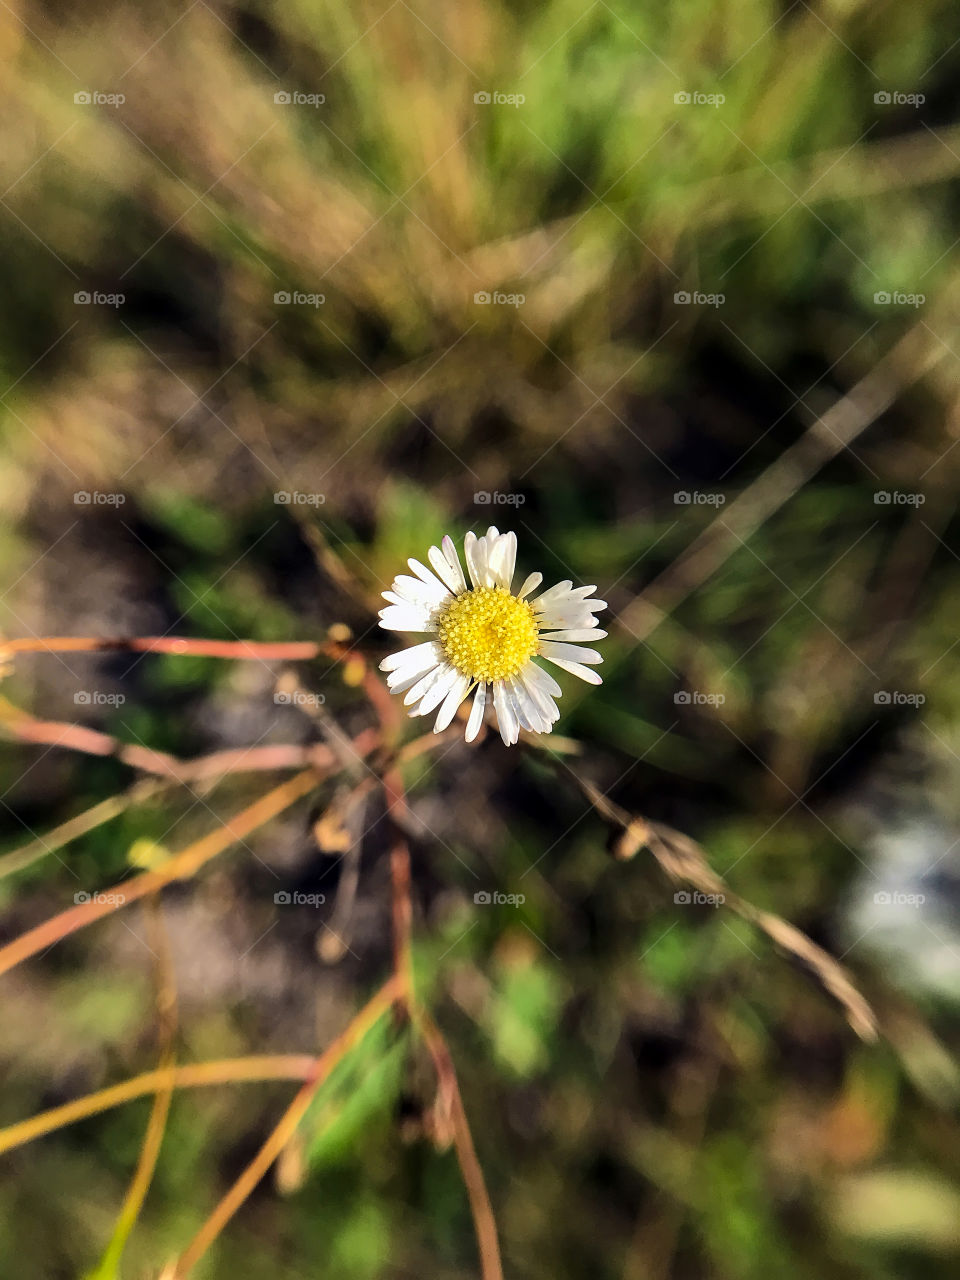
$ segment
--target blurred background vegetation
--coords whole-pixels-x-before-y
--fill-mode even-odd
[[[603,822],[540,751],[458,743],[410,765],[417,974],[451,1046],[499,1224],[506,1275],[634,1280],[848,1280],[955,1276],[960,1249],[958,821],[957,333],[960,14],[942,0],[527,3],[415,0],[79,5],[12,2],[1,7],[0,529],[4,633],[315,639],[339,622],[374,659],[390,647],[373,624],[377,592],[436,536],[495,523],[519,533],[521,567],[595,584],[611,605],[603,688],[565,688],[560,726],[586,773],[620,804],[692,834],[736,892],[795,923],[844,962],[878,1011],[881,1041],[861,1044],[824,993],[735,916],[683,902],[652,860],[611,861]],[[371,801],[345,955],[322,941],[344,862],[315,843],[304,805],[163,899],[178,988],[180,1060],[316,1050],[334,1036],[390,965],[386,835]],[[407,1042],[380,1027],[324,1091],[301,1136],[195,1272],[199,1277],[465,1277],[477,1274],[469,1211],[452,1154],[425,1140],[431,1073]],[[2,978],[3,1125],[153,1066],[157,1033],[147,921],[134,910],[101,923]],[[318,729],[299,707],[273,701],[279,665],[194,658],[65,656],[20,659],[4,687],[10,703],[186,757],[237,745],[314,740]],[[0,1276],[47,1280],[91,1274],[109,1239],[143,1140],[150,1102],[141,1099],[1,1157]],[[177,1093],[149,1197],[115,1276],[150,1276],[188,1240],[269,1131],[293,1086],[275,1083]],[[137,840],[179,849],[253,797],[245,778],[158,795],[0,881],[0,933],[6,939],[127,873]],[[135,782],[122,762],[6,741],[0,761],[7,852]],[[299,670],[351,733],[370,723],[366,702],[332,662]],[[327,907],[276,908],[277,889],[327,894]],[[478,890],[525,895],[522,907],[475,905]]]

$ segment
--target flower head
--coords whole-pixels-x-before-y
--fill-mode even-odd
[[[590,597],[595,586],[574,588],[568,579],[533,599],[531,595],[542,583],[542,574],[532,573],[516,593],[512,592],[518,542],[514,533],[501,533],[492,525],[481,538],[468,531],[464,541],[464,556],[469,576],[465,578],[453,540],[444,536],[441,548],[431,547],[427,556],[433,571],[414,559],[407,561],[415,576],[399,575],[383,596],[390,603],[380,612],[381,626],[388,630],[428,633],[431,639],[391,655],[380,664],[392,692],[402,693],[412,716],[429,714],[439,708],[434,727],[436,733],[448,727],[462,701],[473,691],[474,699],[466,730],[466,741],[472,741],[479,731],[487,705],[492,701],[501,736],[507,746],[517,742],[521,728],[547,734],[560,716],[554,698],[561,694],[560,686],[534,658],[540,657],[594,685],[602,682],[591,666],[602,661],[600,653],[578,642],[601,640],[607,633],[597,628],[595,615],[607,605]]]

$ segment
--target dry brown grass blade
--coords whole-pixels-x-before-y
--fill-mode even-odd
[[[169,783],[161,779],[148,778],[140,780],[127,790],[99,802],[24,845],[0,856],[0,879],[18,872],[100,826],[136,804],[147,802],[160,794]]]
[[[390,852],[394,957],[394,970],[401,982],[404,999],[408,1002],[414,1001],[414,991],[411,936],[412,929],[411,868],[409,848],[400,823],[407,813],[405,793],[399,769],[393,767],[384,772],[383,780],[387,809],[393,827]]]
[[[724,905],[762,931],[786,954],[800,961],[842,1008],[850,1026],[863,1040],[875,1040],[878,1032],[876,1015],[868,1002],[855,986],[843,966],[799,929],[772,913],[760,910],[730,890],[721,876],[710,866],[704,849],[687,836],[669,827],[629,813],[604,795],[590,782],[565,765],[595,809],[607,820],[621,828],[612,850],[619,860],[629,860],[646,846],[666,873],[674,880],[685,882],[705,894],[723,894]]]
[[[455,1150],[470,1204],[480,1257],[482,1280],[504,1280],[495,1217],[463,1104],[452,1056],[441,1032],[424,1008],[417,1006],[413,1011],[414,1022],[423,1039],[432,1058],[437,1075],[439,1096],[443,1099],[443,1111],[449,1118],[452,1127]]]
[[[936,346],[922,323],[916,325],[844,396],[836,402],[726,507],[676,559],[619,614],[618,624],[639,642],[647,639],[668,615],[709,579],[736,550],[833,457],[848,446],[893,404],[899,394],[943,358],[943,349]]]
[[[164,1067],[154,1069],[48,1110],[0,1130],[0,1155],[59,1129],[138,1098],[155,1094],[168,1086],[171,1071]],[[257,1055],[189,1064],[173,1067],[173,1086],[178,1089],[226,1084],[278,1081],[302,1081],[309,1076],[315,1065],[315,1056],[307,1054],[282,1054],[278,1055]]]
[[[191,759],[183,759],[139,745],[126,743],[110,735],[74,723],[40,720],[0,697],[0,732],[20,741],[48,745],[104,757],[111,756],[140,771],[173,781],[187,783],[238,772],[255,772],[299,768],[311,763],[320,768],[328,768],[336,762],[333,752],[324,745],[271,744],[267,746],[230,749]],[[379,741],[379,736],[368,730],[352,743],[354,753],[367,754]]]
[[[352,787],[341,787],[324,813],[313,823],[313,835],[320,851],[329,856],[339,856],[341,861],[333,908],[325,927],[317,935],[316,948],[319,958],[329,964],[339,962],[348,951],[352,933],[353,915],[360,878],[360,870],[367,799],[377,784],[377,778],[365,778]]]
[[[315,787],[320,775],[314,769],[307,769],[268,792],[217,829],[161,863],[154,869],[120,882],[91,901],[75,905],[23,934],[0,949],[0,974],[98,919],[159,890],[173,881],[189,878],[214,857],[280,813]]]
[[[314,1061],[311,1073],[259,1151],[220,1202],[177,1261],[167,1273],[174,1280],[183,1280],[204,1255],[215,1240],[289,1142],[307,1111],[317,1091],[333,1069],[397,1000],[401,992],[401,981],[396,973],[382,986],[331,1045]]]
[[[160,1047],[158,1070],[165,1078],[155,1095],[136,1168],[118,1217],[111,1239],[103,1255],[97,1275],[107,1277],[118,1276],[124,1247],[139,1217],[157,1166],[175,1087],[175,1039],[178,1023],[176,977],[160,901],[152,898],[144,903],[152,949],[156,957],[156,1000]]]

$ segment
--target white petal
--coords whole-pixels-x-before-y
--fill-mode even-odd
[[[470,743],[476,738],[481,726],[487,699],[487,686],[481,682],[477,687],[465,735],[465,740]]]
[[[431,603],[438,604],[449,598],[451,593],[439,580],[433,577],[433,585],[427,584],[419,578],[406,575],[398,575],[392,585],[394,591],[404,599],[417,603]]]
[[[502,682],[507,700],[521,728],[528,730],[533,729],[533,723],[526,710],[527,702],[526,698],[520,698],[513,678],[505,678]]]
[[[441,649],[433,642],[427,642],[387,658],[381,665],[381,669],[386,669],[384,663],[395,663],[394,669],[387,675],[386,684],[393,693],[403,692],[445,661]]]
[[[495,585],[490,570],[490,553],[493,543],[484,535],[477,539],[474,558],[480,586],[489,587]]]
[[[441,663],[434,663],[430,665],[425,664],[414,669],[406,668],[391,673],[387,678],[387,685],[392,693],[399,694],[404,692],[438,667]]]
[[[511,531],[500,536],[496,544],[495,551],[491,559],[491,567],[494,572],[494,585],[500,585],[509,591],[511,589],[515,568],[517,549],[517,541],[516,534]]]
[[[454,669],[444,662],[428,670],[419,681],[415,683],[404,698],[404,705],[413,706],[422,698],[428,694],[442,676]],[[417,714],[416,710],[411,710],[411,715]]]
[[[557,659],[594,665],[601,663],[604,659],[598,651],[574,644],[558,643],[545,640],[540,643],[540,651],[543,656],[549,659]]]
[[[427,641],[399,651],[383,659],[379,665],[379,670],[387,672],[411,665],[416,665],[423,658],[435,656],[437,651],[435,642]]]
[[[549,672],[534,662],[530,661],[524,666],[522,673],[529,683],[541,688],[546,693],[558,697],[562,695],[561,687]]]
[[[560,630],[553,633],[541,632],[542,639],[549,642],[563,641],[570,642],[595,641],[605,638],[608,633],[596,628],[585,627],[569,630]]]
[[[482,585],[479,566],[477,560],[477,554],[479,541],[473,531],[467,531],[464,540],[464,555],[471,583],[475,588]]]
[[[595,626],[596,619],[589,606],[591,602],[583,604],[567,599],[560,602],[555,602],[539,612],[535,603],[533,606],[535,618],[540,630],[563,629],[575,629]]]
[[[591,684],[598,685],[602,684],[602,678],[593,670],[576,662],[554,657],[544,654],[547,659],[559,667]]]
[[[493,543],[500,535],[496,526],[489,526],[485,535],[489,543]]]
[[[505,554],[504,577],[503,585],[510,591],[513,579],[515,571],[517,552],[517,535],[512,531],[505,535],[508,540]]]
[[[463,580],[459,565],[455,569],[449,562],[447,558],[439,548],[432,546],[428,553],[428,558],[437,574],[451,592],[456,594],[463,590]]]
[[[438,707],[461,677],[459,672],[453,666],[442,669],[439,677],[423,697],[418,707],[415,707],[411,714],[415,716],[425,716]]]
[[[519,738],[519,725],[516,714],[511,706],[502,682],[496,682],[493,687],[494,695],[494,705],[497,717],[500,734],[505,746],[513,745]]]
[[[516,555],[516,536],[512,533],[503,534],[491,540],[488,532],[488,571],[491,585],[504,587],[509,590],[511,586]]]
[[[546,591],[532,603],[537,607],[552,603],[565,597],[571,594],[572,580],[564,580]]]
[[[407,563],[420,580],[432,590],[439,590],[444,596],[450,592],[449,586],[425,566],[414,558],[410,558]]]
[[[530,731],[540,733],[550,733],[553,722],[538,702],[522,679],[522,673],[510,680],[510,688],[517,713],[522,725]]]
[[[398,631],[427,632],[435,631],[435,624],[433,620],[434,609],[426,606],[418,606],[410,604],[401,606],[392,605],[380,611],[380,626],[385,629]]]
[[[442,541],[441,547],[444,555],[447,561],[457,578],[460,585],[458,590],[465,590],[467,584],[463,572],[457,551],[452,539],[446,534]]]
[[[451,722],[458,708],[466,696],[470,685],[470,678],[465,675],[461,675],[447,694],[444,700],[434,726],[434,732],[438,733],[446,729]]]
[[[548,690],[549,686],[538,681],[537,676],[545,677],[550,686],[555,687],[559,695],[560,689],[558,684],[535,664],[528,662],[516,678],[523,684],[524,689],[538,708],[547,727],[544,731],[549,732],[551,725],[559,719],[559,711]]]
[[[523,600],[529,593],[537,588],[543,580],[543,575],[537,572],[532,572],[524,581],[516,597]]]

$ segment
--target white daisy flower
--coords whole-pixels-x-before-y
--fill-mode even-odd
[[[601,640],[608,633],[597,628],[595,614],[606,607],[606,602],[589,598],[595,586],[575,587],[565,580],[535,598],[530,597],[543,581],[541,573],[530,574],[515,594],[512,589],[518,540],[513,532],[500,534],[492,525],[481,538],[468,531],[463,544],[469,579],[465,578],[452,538],[444,536],[441,548],[431,547],[428,556],[433,572],[415,559],[407,561],[415,576],[399,575],[383,596],[389,603],[379,614],[383,629],[429,633],[432,638],[390,656],[380,664],[391,690],[404,696],[412,716],[427,715],[439,708],[433,731],[440,732],[450,724],[461,702],[475,690],[465,736],[468,743],[476,737],[491,700],[505,745],[517,743],[520,728],[547,734],[560,716],[554,698],[561,694],[560,686],[534,658],[542,658],[594,685],[602,681],[590,667],[603,661],[599,652],[578,642]]]

